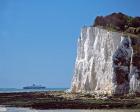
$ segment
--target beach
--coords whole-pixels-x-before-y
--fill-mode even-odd
[[[117,108],[124,109],[124,108],[129,109],[127,108],[136,109],[140,109],[140,97],[108,97],[100,98],[96,99],[94,95],[77,93],[67,93],[63,91],[40,91],[38,92],[26,92],[0,93],[0,105],[7,107],[26,107],[36,109],[113,109]]]

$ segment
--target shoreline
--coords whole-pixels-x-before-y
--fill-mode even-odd
[[[19,92],[11,93],[0,93],[0,105],[7,107],[24,107],[36,109],[75,109],[117,109],[129,109],[127,108],[136,109],[140,109],[140,97],[113,97],[105,99],[96,99],[95,96],[87,94],[83,94],[77,93],[78,94],[70,93],[66,93],[63,91],[51,91],[43,92],[45,91],[40,91],[38,92],[23,92],[17,93]]]

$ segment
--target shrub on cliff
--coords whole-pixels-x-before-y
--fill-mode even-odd
[[[128,16],[122,13],[112,13],[112,14],[105,16],[97,16],[96,18],[93,26],[100,26],[104,28],[112,31],[116,31],[135,34],[140,34],[140,17],[134,17]]]

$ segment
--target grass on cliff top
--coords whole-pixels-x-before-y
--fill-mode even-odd
[[[119,31],[112,27],[109,27],[105,28],[101,26],[96,26],[96,27],[104,29],[108,31],[119,33],[122,33],[123,36],[133,38],[140,38],[140,34],[136,34],[138,35],[130,33],[129,33],[125,31],[126,32],[123,32]]]
[[[140,38],[140,34],[137,35],[125,32],[123,32],[123,36],[133,38]]]

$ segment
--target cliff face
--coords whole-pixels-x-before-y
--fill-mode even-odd
[[[118,94],[122,94],[130,92],[140,92],[140,38],[135,38],[127,36],[124,36],[120,33],[108,31],[97,27],[83,27],[81,33],[80,37],[78,40],[77,56],[75,64],[75,69],[71,87],[71,91],[74,92],[94,92],[104,94],[113,94],[111,93]]]

